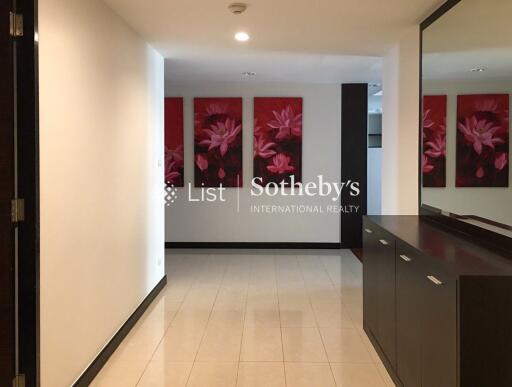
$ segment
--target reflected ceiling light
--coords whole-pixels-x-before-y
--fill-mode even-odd
[[[483,68],[474,68],[469,71],[473,72],[483,72],[487,69]]]
[[[235,38],[237,41],[244,42],[248,41],[250,38],[250,36],[245,32],[240,31],[235,34]]]

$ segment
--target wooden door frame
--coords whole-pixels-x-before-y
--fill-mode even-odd
[[[19,310],[18,314],[19,344],[19,372],[25,376],[25,386],[40,386],[39,367],[39,137],[38,92],[38,43],[37,0],[14,0],[17,13],[23,15],[23,36],[16,38],[17,84],[18,140],[17,154],[18,170],[18,196],[24,199],[25,207],[25,220],[18,225],[18,288]]]
[[[2,287],[0,294],[0,384],[8,382],[15,374],[15,264],[15,230],[11,221],[11,201],[14,196],[14,132],[15,116],[14,111],[15,107],[14,100],[14,46],[10,35],[9,14],[13,7],[13,0],[8,0],[0,5],[1,24],[0,29],[0,82],[2,86],[2,92],[0,98],[0,177],[0,252],[2,256],[0,262],[0,283]]]

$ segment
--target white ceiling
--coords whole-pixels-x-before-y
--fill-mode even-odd
[[[510,19],[512,12],[512,0],[463,0],[423,32],[423,40],[424,55],[423,70],[425,79],[432,80],[512,80],[512,26]],[[475,68],[484,68],[485,72],[470,72]]]
[[[345,81],[376,81],[380,79],[381,63],[379,59],[401,36],[405,28],[417,24],[441,4],[444,0],[248,0],[249,7],[243,15],[235,16],[226,9],[231,1],[219,0],[104,0],[167,59],[167,78],[172,81],[198,80],[240,80],[240,72],[253,70],[261,80],[280,81],[336,82]],[[236,42],[232,37],[240,29],[251,34],[251,41],[244,43]]]

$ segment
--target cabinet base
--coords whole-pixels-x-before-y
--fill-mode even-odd
[[[378,343],[370,329],[364,324],[364,331],[368,337],[370,341],[373,346],[391,378],[397,387],[404,387],[398,376]]]

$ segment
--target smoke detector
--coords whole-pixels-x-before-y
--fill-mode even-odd
[[[243,3],[233,3],[228,6],[228,10],[235,15],[240,15],[244,12],[245,12],[247,8],[247,4]]]

